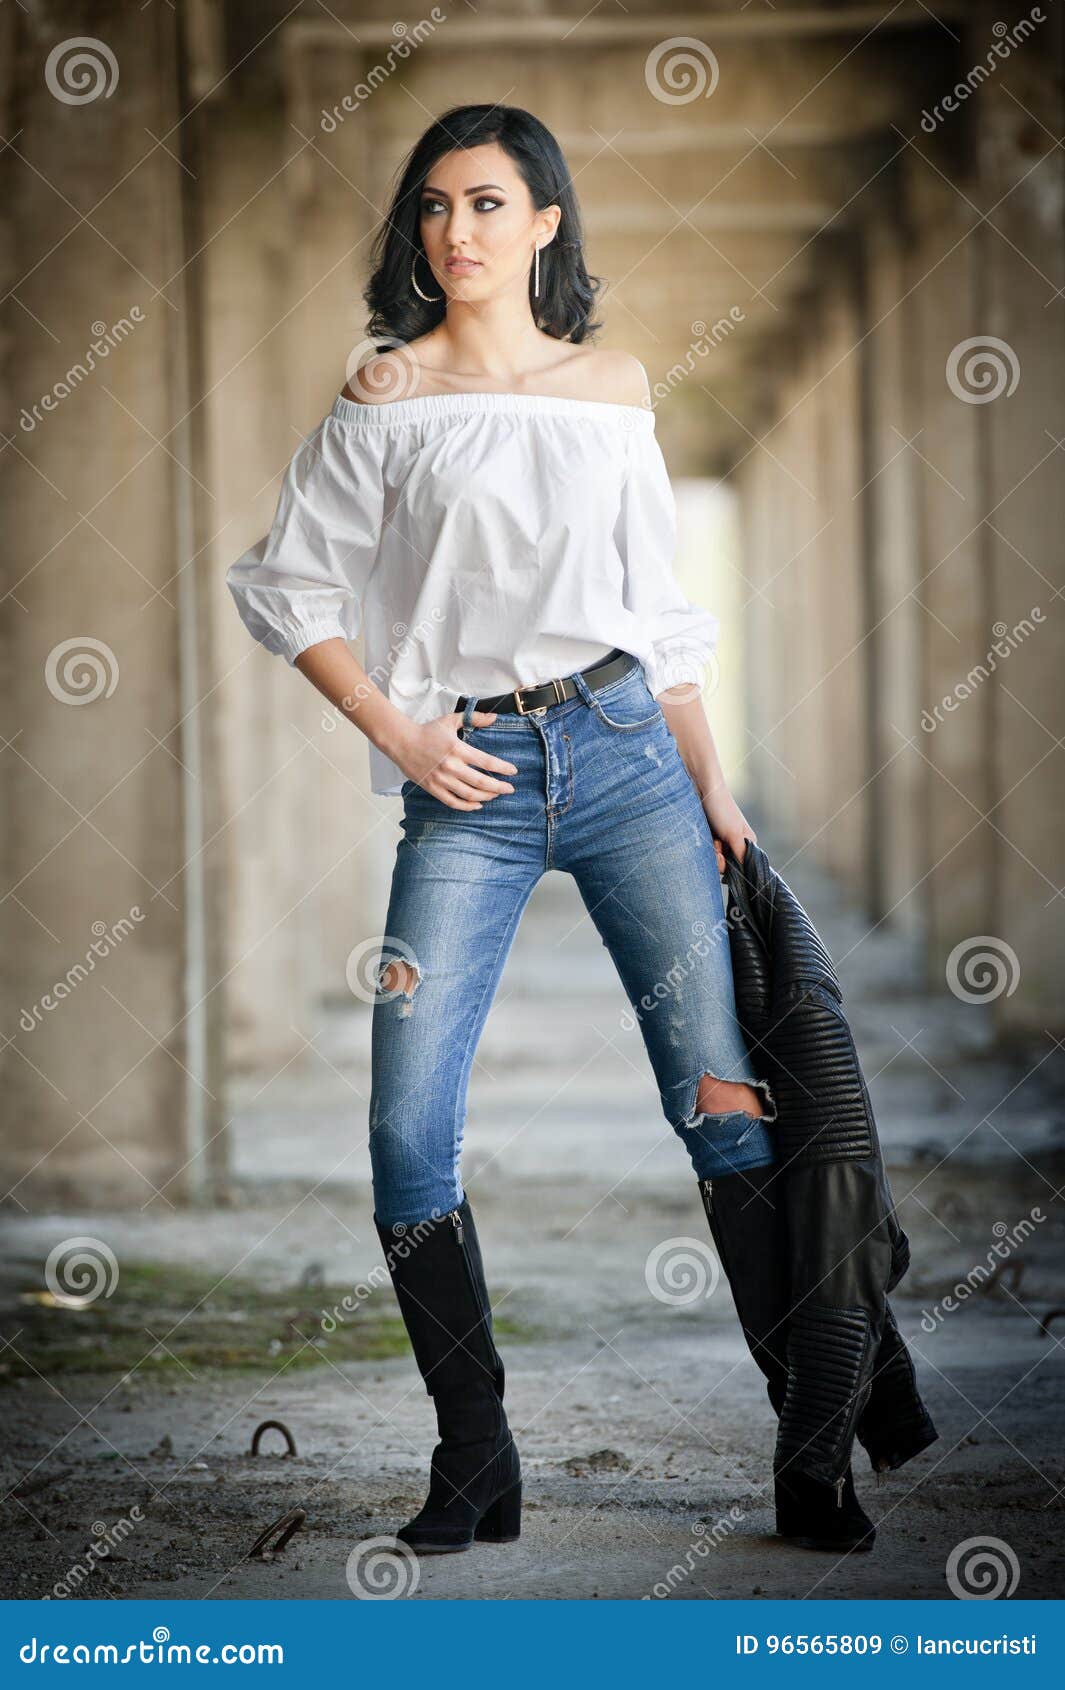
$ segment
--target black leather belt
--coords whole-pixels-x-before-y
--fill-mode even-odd
[[[532,710],[545,708],[578,695],[578,690],[571,677],[561,677],[544,683],[526,684],[505,694],[476,698],[476,709],[488,712],[525,714]],[[623,676],[638,660],[630,653],[615,648],[611,655],[580,672],[592,691],[596,690]],[[453,708],[461,712],[469,700],[468,695],[461,695]]]

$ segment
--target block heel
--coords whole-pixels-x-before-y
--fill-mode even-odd
[[[473,1534],[477,1541],[498,1542],[508,1542],[518,1540],[520,1532],[522,1484],[521,1480],[497,1498],[483,1514]]]

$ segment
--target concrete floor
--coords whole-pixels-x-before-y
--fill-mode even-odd
[[[947,1596],[946,1559],[960,1542],[992,1536],[1017,1560],[1019,1597],[1062,1596],[1064,1322],[1041,1338],[1036,1318],[1065,1301],[1062,1255],[1060,1068],[1041,1051],[1013,1064],[988,1055],[983,1009],[920,987],[909,946],[885,931],[870,935],[815,872],[774,857],[811,910],[838,960],[915,1266],[894,1303],[942,1437],[933,1448],[879,1486],[858,1457],[857,1486],[882,1531],[872,1557],[815,1556],[774,1539],[767,1477],[774,1425],[723,1281],[708,1299],[668,1306],[649,1295],[643,1268],[664,1239],[709,1240],[696,1185],[682,1147],[663,1119],[638,1034],[621,1030],[626,1001],[569,880],[552,873],[541,883],[524,919],[480,1048],[470,1099],[463,1175],[476,1211],[496,1314],[515,1321],[523,1337],[500,1340],[508,1370],[507,1406],[524,1461],[525,1507],[521,1542],[405,1564],[375,1546],[420,1504],[434,1432],[431,1408],[409,1356],[293,1371],[265,1356],[258,1377],[203,1370],[164,1384],[146,1364],[119,1382],[103,1373],[11,1380],[6,1395],[5,1491],[32,1469],[35,1488],[6,1501],[1,1595],[43,1596],[87,1550],[97,1521],[109,1526],[138,1504],[143,1517],[78,1590],[91,1596],[346,1598],[376,1576],[414,1599]],[[363,1007],[327,1011],[307,1066],[237,1087],[233,1203],[210,1213],[68,1214],[9,1219],[2,1332],[17,1335],[18,1300],[55,1241],[80,1232],[107,1239],[118,1257],[255,1275],[258,1283],[292,1289],[310,1266],[332,1283],[357,1284],[381,1259],[371,1220],[365,1130],[369,1020]],[[1010,1228],[1037,1209],[1041,1217],[1020,1250],[1020,1281],[922,1325],[922,1317]],[[257,1532],[293,1506],[306,1510],[304,1526],[275,1561],[244,1560]],[[247,1454],[251,1430],[269,1416],[292,1428],[297,1456]]]

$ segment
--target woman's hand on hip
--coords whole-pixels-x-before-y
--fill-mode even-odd
[[[431,795],[452,808],[468,811],[480,809],[484,802],[515,789],[506,777],[517,773],[516,766],[467,743],[459,735],[458,730],[462,724],[462,712],[454,711],[422,724],[411,724],[393,758],[407,776]],[[472,727],[484,727],[495,720],[497,711],[473,711]]]

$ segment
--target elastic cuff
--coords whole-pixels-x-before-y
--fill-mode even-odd
[[[305,626],[294,629],[283,636],[282,654],[290,665],[294,663],[296,657],[311,646],[333,637],[339,637],[347,641],[347,635],[339,621],[324,619]]]
[[[700,692],[704,691],[716,672],[719,625],[716,618],[707,625],[707,631],[652,648],[643,665],[649,691],[655,696],[673,687],[684,685],[696,687]]]

